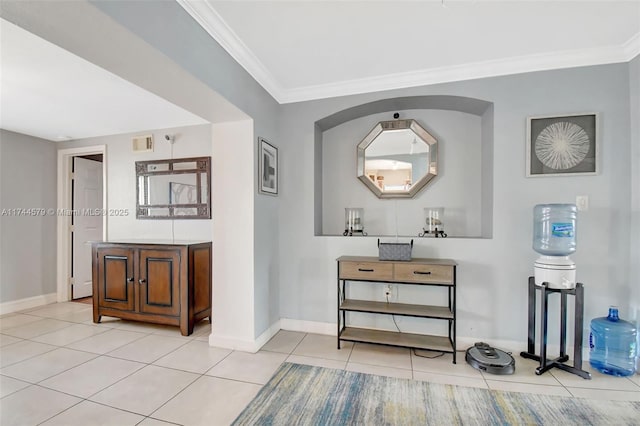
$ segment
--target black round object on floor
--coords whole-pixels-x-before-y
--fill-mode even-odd
[[[496,349],[483,342],[479,342],[467,349],[465,359],[471,366],[479,370],[494,374],[505,375],[515,373],[515,359],[509,354],[499,349]]]

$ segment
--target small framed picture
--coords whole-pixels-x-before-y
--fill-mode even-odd
[[[278,149],[263,138],[259,138],[259,192],[264,194],[276,196],[278,193]]]
[[[526,172],[527,177],[576,175],[596,175],[598,171],[598,113],[593,113],[535,117],[528,117],[527,122]]]

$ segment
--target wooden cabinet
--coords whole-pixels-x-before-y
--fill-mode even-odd
[[[162,243],[158,242],[95,242],[92,247],[93,269],[93,321],[99,323],[102,315],[147,322],[169,325],[178,325],[183,336],[191,334],[195,323],[200,320],[211,316],[212,286],[211,279],[212,273],[211,242]]]
[[[374,257],[343,256],[337,259],[338,265],[337,291],[338,295],[338,333],[337,344],[339,350],[341,341],[361,342],[439,351],[452,354],[454,365],[456,361],[456,262],[444,259],[423,259],[417,258],[410,261],[381,261]],[[448,304],[444,306],[374,301],[349,298],[348,285],[350,281],[389,283],[401,285],[427,286],[441,286],[448,294]],[[445,336],[387,331],[357,327],[350,327],[347,323],[347,312],[359,312],[380,315],[394,315],[436,319],[448,322],[448,335]]]

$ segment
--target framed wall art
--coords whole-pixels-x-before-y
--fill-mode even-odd
[[[259,192],[264,194],[277,196],[278,192],[278,149],[263,138],[258,138],[259,148]]]
[[[595,175],[598,171],[598,113],[586,113],[584,114],[576,114],[552,116],[528,117],[527,122],[526,172],[527,177],[577,175]]]

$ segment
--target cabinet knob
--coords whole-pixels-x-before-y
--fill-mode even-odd
[[[358,271],[361,272],[374,272],[374,269],[360,268],[358,268]]]
[[[427,272],[421,271],[414,271],[413,273],[417,275],[429,275],[432,273],[429,271],[425,271]]]
[[[146,279],[140,279],[138,280],[139,284],[143,284],[146,283]]]
[[[132,283],[134,282],[134,278],[132,277],[130,277],[126,279],[127,284],[128,283]]]

